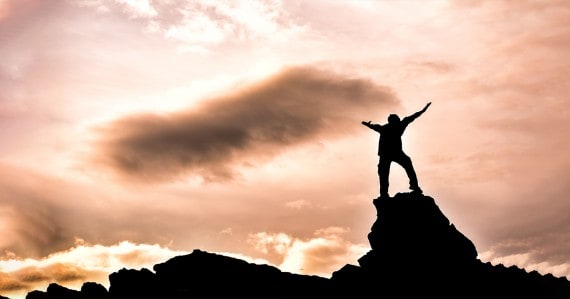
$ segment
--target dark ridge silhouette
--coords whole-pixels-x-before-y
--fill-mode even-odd
[[[49,299],[56,298],[87,298],[79,291],[66,288],[55,283],[51,283],[48,287],[46,292],[38,291],[33,291],[29,293],[26,297],[26,299],[40,299],[51,298]]]
[[[51,283],[46,292],[36,291],[29,292],[26,299],[109,298],[318,298],[328,297],[367,298],[555,298],[570,299],[570,283],[565,277],[557,278],[550,274],[542,275],[535,271],[529,272],[514,266],[492,265],[478,260],[476,248],[471,241],[455,228],[442,212],[431,197],[414,192],[397,194],[392,198],[378,198],[373,201],[378,216],[368,235],[371,250],[357,261],[359,265],[348,264],[333,273],[331,279],[315,276],[301,275],[283,272],[273,266],[253,264],[231,257],[195,250],[191,254],[175,257],[153,267],[154,272],[148,269],[122,269],[109,275],[110,287],[108,292],[103,286],[93,283],[85,283],[79,292]]]

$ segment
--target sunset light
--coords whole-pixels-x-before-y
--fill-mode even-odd
[[[444,214],[475,245],[480,261],[514,266],[570,279],[570,140],[568,132],[570,125],[570,1],[515,1],[253,0],[249,1],[63,0],[0,0],[0,197],[0,296],[22,299],[32,290],[45,290],[51,282],[77,290],[88,280],[109,287],[109,275],[123,268],[144,269],[197,249],[273,266],[287,272],[328,277],[347,264],[354,264],[371,249],[368,236],[377,214],[372,201],[380,195],[378,169],[379,134],[361,123],[386,124],[391,113],[403,118],[431,105],[402,135],[402,147],[410,157],[424,195],[433,197]],[[410,191],[407,173],[398,164],[391,164],[389,195]]]

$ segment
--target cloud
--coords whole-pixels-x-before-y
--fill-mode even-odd
[[[267,255],[270,252],[274,252],[281,255],[285,253],[290,247],[294,240],[288,235],[284,233],[273,233],[259,232],[254,234],[250,234],[247,242],[254,245],[255,249]]]
[[[300,200],[295,200],[286,202],[284,205],[286,207],[291,209],[295,209],[299,210],[300,209],[309,208],[313,206],[313,203],[310,201],[302,199],[298,199]]]
[[[0,273],[0,291],[4,294],[7,292],[12,292],[26,288],[26,284],[22,282],[8,274],[4,273]]]
[[[224,96],[204,101],[196,108],[169,114],[140,114],[119,119],[100,128],[100,137],[95,146],[98,150],[96,162],[110,167],[117,173],[125,177],[146,181],[165,181],[189,174],[201,176],[204,180],[221,180],[234,178],[239,168],[269,159],[290,148],[309,142],[315,142],[320,138],[334,138],[352,132],[364,117],[368,117],[370,109],[385,110],[399,103],[390,89],[361,78],[354,78],[310,67],[292,67],[256,84],[240,87]]]
[[[480,258],[485,261],[488,261],[494,265],[502,264],[508,267],[511,266],[522,268],[527,272],[536,271],[542,274],[542,275],[551,274],[557,277],[565,277],[570,280],[570,265],[567,263],[553,263],[550,261],[537,261],[532,256],[533,252],[518,253],[504,256],[499,254],[493,250],[489,250],[480,254]]]
[[[62,219],[64,213],[54,196],[56,194],[62,195],[66,192],[54,193],[53,186],[66,187],[66,184],[62,184],[56,180],[46,179],[32,172],[25,172],[20,169],[0,164],[0,191],[3,195],[0,199],[0,221],[3,238],[0,242],[0,250],[8,249],[21,255],[29,255],[48,254],[52,249],[63,245],[64,223]]]
[[[0,163],[0,226],[0,255],[4,252],[5,257],[16,256],[38,258],[60,251],[82,242],[80,236],[85,239],[111,245],[124,239],[139,242],[168,243],[172,238],[187,227],[174,227],[167,225],[177,216],[158,207],[150,201],[141,206],[140,203],[143,198],[139,196],[135,203],[124,195],[122,201],[114,201],[116,194],[112,192],[113,187],[109,186],[102,193],[95,185],[70,182],[51,176],[42,174],[29,170]],[[191,212],[186,211],[183,216],[187,217]],[[165,217],[162,212],[169,213]]]
[[[570,219],[564,211],[570,210],[570,202],[559,199],[566,198],[570,192],[570,187],[562,180],[554,180],[550,178],[536,181],[539,185],[548,186],[542,190],[525,191],[527,196],[536,200],[521,199],[518,205],[512,205],[509,215],[519,215],[507,223],[501,223],[502,227],[501,232],[491,233],[486,237],[494,241],[492,246],[482,254],[485,260],[495,263],[503,263],[523,267],[528,270],[536,270],[544,274],[551,273],[557,276],[565,276],[570,279],[570,230]],[[558,172],[559,175],[554,177],[565,177],[563,172]],[[528,189],[521,186],[521,190]]]
[[[256,249],[266,255],[271,261],[278,255],[280,261],[278,267],[283,271],[312,275],[317,275],[325,277],[330,277],[334,271],[338,270],[348,263],[356,263],[358,258],[362,257],[366,252],[370,250],[369,246],[362,244],[354,244],[344,239],[349,230],[345,228],[337,227],[328,227],[314,232],[313,237],[306,239],[301,239],[290,236],[284,233],[274,233],[260,232],[250,235],[248,239],[248,243],[252,244]]]
[[[175,256],[189,253],[187,252],[174,250],[154,244],[138,244],[126,241],[107,246],[83,244],[75,246],[67,250],[56,252],[42,259],[22,259],[12,256],[0,260],[0,290],[1,294],[24,298],[25,294],[34,289],[45,290],[49,284],[55,282],[67,287],[78,289],[84,282],[91,281],[99,283],[109,288],[108,275],[124,267],[134,269],[146,268],[151,269],[153,265],[167,260]]]
[[[45,290],[49,284],[54,282],[72,289],[79,289],[83,283],[88,281],[97,282],[109,288],[108,275],[122,268],[137,269],[143,268],[152,269],[153,265],[163,262],[173,257],[190,253],[176,250],[155,244],[141,244],[125,241],[107,246],[97,244],[93,245],[85,243],[82,239],[78,238],[78,244],[70,249],[52,253],[48,256],[40,259],[22,258],[10,254],[0,259],[0,291],[2,295],[14,298],[24,298],[27,293],[32,290]],[[277,267],[284,271],[296,273],[329,276],[348,262],[354,261],[370,249],[366,246],[348,243],[343,237],[348,232],[346,228],[330,227],[315,232],[312,238],[302,240],[283,233],[269,233],[263,232],[251,234],[248,242],[266,253],[277,252],[283,257],[283,261]],[[266,259],[253,257],[238,253],[226,252],[213,252],[219,254],[244,260],[251,263],[273,265]]]
[[[99,13],[119,13],[144,24],[146,32],[160,35],[179,44],[178,51],[183,52],[192,52],[206,54],[225,44],[242,44],[250,42],[288,42],[290,39],[305,33],[307,29],[300,25],[296,24],[294,19],[287,14],[280,1],[262,1],[257,0],[232,2],[216,2],[188,0],[168,1],[128,0],[94,0],[90,1],[72,2],[73,5],[90,8]]]
[[[156,10],[148,0],[116,0],[116,3],[123,4],[132,18],[136,18],[153,17],[158,14]]]

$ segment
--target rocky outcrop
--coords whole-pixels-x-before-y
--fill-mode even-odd
[[[359,265],[347,265],[333,274],[332,281],[345,291],[358,290],[360,298],[380,294],[394,298],[565,298],[570,295],[570,283],[564,278],[555,278],[551,275],[543,276],[535,272],[528,273],[516,267],[493,266],[477,259],[477,252],[473,243],[454,226],[438,207],[433,198],[417,193],[399,193],[392,198],[378,198],[373,201],[377,211],[377,218],[368,237],[372,249],[358,260]]]
[[[399,193],[393,198],[377,199],[373,201],[377,211],[377,220],[373,225],[368,237],[372,250],[359,260],[360,265],[370,271],[380,270],[390,272],[407,272],[411,269],[418,271],[436,268],[452,271],[457,268],[468,266],[475,262],[477,257],[477,252],[473,243],[454,227],[437,206],[433,198],[419,194],[403,194]]]

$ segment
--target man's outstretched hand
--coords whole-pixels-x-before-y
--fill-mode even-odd
[[[361,123],[366,126],[369,126],[371,123],[371,121],[365,122],[366,121],[362,121]]]
[[[422,112],[425,112],[431,104],[431,102],[428,102],[424,108],[423,107]]]

